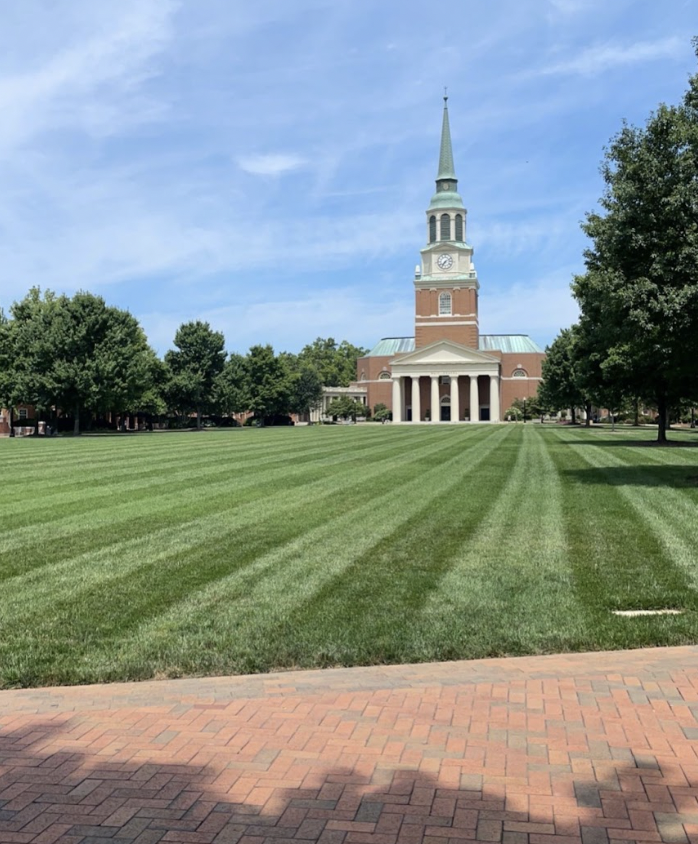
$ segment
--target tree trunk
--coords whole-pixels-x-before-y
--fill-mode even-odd
[[[637,428],[639,425],[639,398],[636,397],[634,405],[634,424]]]
[[[74,409],[74,424],[73,435],[75,436],[80,435],[80,405],[76,402]]]
[[[586,418],[585,425],[587,428],[591,426],[592,404],[588,401],[585,406],[586,414]]]
[[[571,407],[571,417],[570,417],[572,425],[576,424],[576,411],[575,406]]]
[[[667,437],[666,433],[667,429],[667,404],[665,398],[661,397],[657,402],[658,416],[658,433],[657,442],[663,444],[667,443]]]
[[[14,427],[14,416],[13,407],[9,407],[10,419],[10,432],[9,436],[13,437],[15,436]]]
[[[201,411],[200,407],[197,407],[197,430],[201,430],[202,426],[202,420]]]

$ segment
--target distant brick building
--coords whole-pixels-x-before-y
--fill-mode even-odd
[[[29,429],[26,423],[34,418],[35,410],[32,406],[21,405],[10,411],[9,409],[0,407],[0,436],[9,436],[12,428],[14,428],[16,433],[26,433]],[[33,431],[33,422],[31,427]]]
[[[357,360],[357,383],[367,389],[367,404],[372,408],[380,402],[392,409],[394,421],[499,421],[515,399],[533,397],[537,392],[544,352],[528,335],[484,335],[479,333],[478,304],[479,283],[473,260],[473,248],[466,241],[466,210],[458,191],[453,159],[447,103],[445,99],[436,191],[427,210],[427,245],[421,251],[421,263],[415,271],[415,333],[413,337],[383,338],[368,355]]]

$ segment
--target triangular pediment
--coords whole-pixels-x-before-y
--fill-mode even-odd
[[[415,364],[429,366],[460,364],[499,364],[499,359],[493,356],[475,349],[447,340],[440,340],[401,356],[397,357],[391,362],[391,366],[411,365]]]

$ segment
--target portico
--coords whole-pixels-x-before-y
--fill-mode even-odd
[[[423,422],[500,421],[500,390],[499,359],[448,340],[442,340],[391,361],[393,392],[393,422]]]

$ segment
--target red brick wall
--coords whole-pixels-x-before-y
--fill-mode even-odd
[[[501,377],[501,411],[503,415],[516,398],[533,398],[537,392],[542,370],[542,362],[545,358],[545,354],[539,353],[520,354],[516,353],[502,354]],[[519,368],[525,369],[528,377],[512,379],[512,373]]]
[[[434,325],[415,325],[415,343],[417,349],[438,341],[446,339],[473,348],[477,348],[478,337],[477,314],[477,291],[470,287],[455,289],[416,289],[415,294],[415,313],[417,322],[433,321]],[[438,318],[439,312],[439,295],[443,292],[450,292],[452,297],[452,314]],[[445,325],[439,323],[460,322],[466,320],[473,321],[474,325]]]
[[[381,403],[392,409],[392,379],[380,380],[379,377],[382,372],[390,372],[390,362],[395,356],[381,356],[379,357],[366,357],[357,359],[357,383],[367,388],[367,403],[373,411],[376,404]]]

